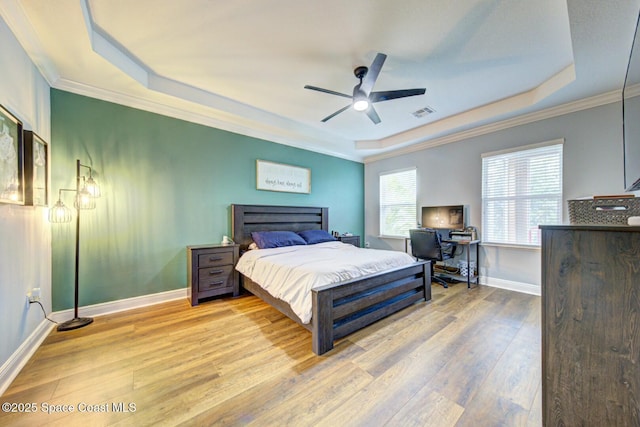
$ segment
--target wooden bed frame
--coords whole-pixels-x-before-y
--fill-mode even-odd
[[[243,287],[312,332],[312,351],[320,355],[332,349],[334,341],[375,322],[418,301],[431,299],[431,281],[429,261],[419,261],[411,265],[373,274],[360,278],[319,287],[312,290],[312,319],[310,324],[304,324],[294,313],[286,302],[272,296],[247,277],[242,277]],[[328,230],[328,208],[249,205],[240,205],[232,204],[232,228],[233,240],[241,245],[241,254],[252,241],[251,231],[300,231],[314,229]]]

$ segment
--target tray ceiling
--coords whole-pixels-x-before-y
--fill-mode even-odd
[[[289,0],[270,2],[194,0],[170,1],[144,0],[0,0],[0,12],[51,86],[248,135],[356,160],[388,153],[471,128],[621,89],[638,8],[638,0],[583,1],[413,0],[398,2],[363,0],[342,1],[330,0],[304,2]],[[377,91],[426,87],[426,94],[375,104],[382,123],[375,125],[364,114],[350,109],[322,124],[321,119],[349,103],[348,99],[303,89],[308,84],[350,94],[358,81],[353,74],[354,67],[370,64],[378,51],[389,56],[373,89]],[[428,114],[413,114],[425,109],[434,110]]]

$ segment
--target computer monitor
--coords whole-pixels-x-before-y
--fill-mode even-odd
[[[457,230],[461,230],[465,228],[465,213],[463,205],[452,205],[450,206],[428,206],[422,207],[422,227],[427,228],[442,229]]]

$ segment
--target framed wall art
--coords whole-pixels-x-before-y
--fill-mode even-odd
[[[22,122],[19,120],[0,104],[0,203],[24,204],[23,165],[23,139]]]
[[[277,163],[261,160],[256,160],[256,186],[258,190],[263,190],[284,192],[301,193],[309,194],[311,191],[311,169]]]
[[[27,131],[24,131],[24,194],[25,205],[32,206],[48,206],[48,145],[45,141],[32,131]]]

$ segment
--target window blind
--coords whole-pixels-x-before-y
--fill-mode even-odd
[[[527,147],[514,151],[491,153],[484,154],[482,158],[482,230],[484,242],[517,245],[540,246],[540,235],[539,224],[560,224],[562,220],[562,140]]]
[[[416,205],[416,168],[411,169],[380,174],[380,234],[384,236],[409,236],[409,229],[416,227],[417,210]]]

